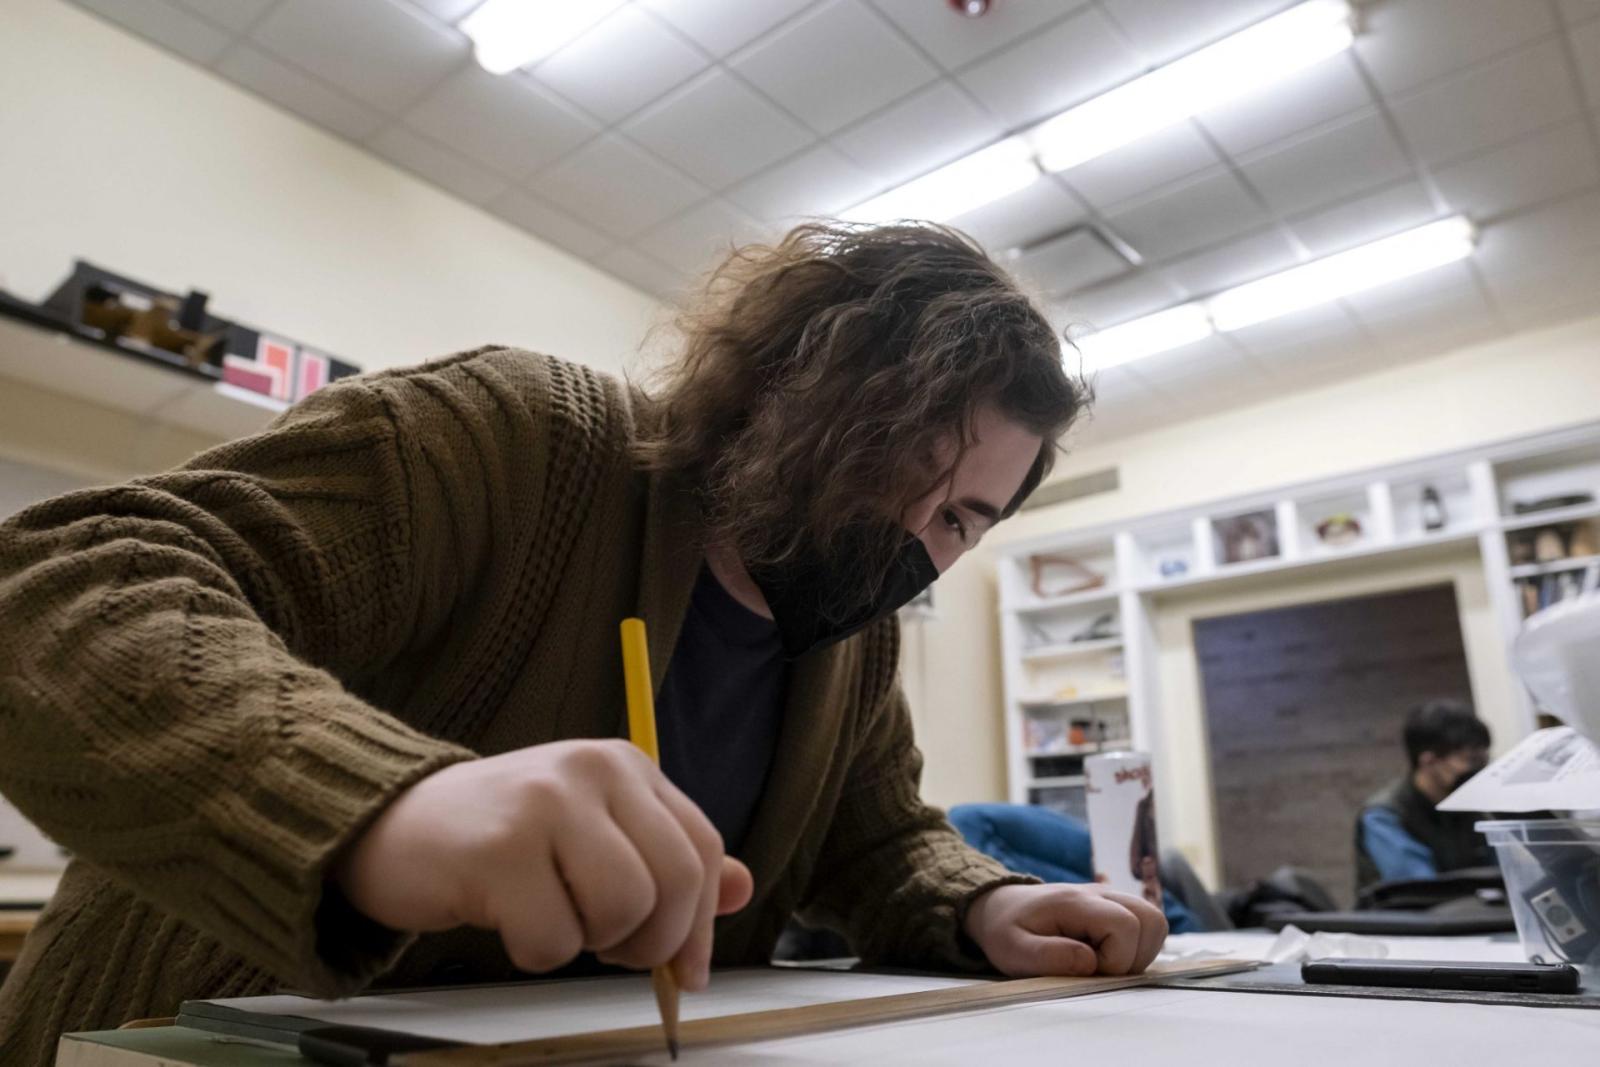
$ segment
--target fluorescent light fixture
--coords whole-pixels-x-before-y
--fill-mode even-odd
[[[1236,330],[1422,272],[1467,257],[1473,250],[1476,230],[1465,216],[1452,216],[1336,254],[1228,290],[1204,300],[1192,302],[1100,330],[1075,342],[1090,370],[1105,369],[1198,341],[1213,333]]]
[[[1349,47],[1353,40],[1352,15],[1348,0],[1311,0],[1076,106],[1035,127],[1030,136],[1044,170],[1063,171],[1201,112],[1265,87],[1317,61]]]
[[[1040,173],[1027,143],[1018,137],[1008,138],[886,192],[842,213],[843,218],[849,221],[875,224],[900,219],[949,220],[1022,189],[1040,178]]]
[[[874,223],[909,217],[945,222],[1033,183],[1039,167],[1049,171],[1066,170],[1205,110],[1264,87],[1349,46],[1353,40],[1353,14],[1349,0],[1310,0],[1044,121],[1028,132],[980,150],[931,173],[890,190],[843,213],[846,220]],[[489,0],[486,8],[516,0]],[[1035,155],[1036,165],[1025,157]]]
[[[1473,248],[1475,233],[1471,221],[1462,216],[1453,216],[1245,284],[1216,295],[1204,303],[1218,331],[1232,331],[1285,314],[1371,288],[1468,256]]]
[[[1203,307],[1197,303],[1188,303],[1096,332],[1076,342],[1088,370],[1101,370],[1127,363],[1155,353],[1175,348],[1204,339],[1213,333],[1213,326]]]
[[[475,58],[484,69],[495,74],[505,74],[543,59],[573,40],[622,4],[623,0],[486,0],[459,23],[457,27],[473,41]]]

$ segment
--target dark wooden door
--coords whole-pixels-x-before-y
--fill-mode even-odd
[[[1274,610],[1196,620],[1192,627],[1201,670],[1223,877],[1227,887],[1245,885],[1286,863],[1305,868],[1346,905],[1354,896],[1353,824],[1363,799],[1408,768],[1401,735],[1404,715],[1411,706],[1431,698],[1472,699],[1454,588],[1446,583],[1402,592],[1313,603]]]

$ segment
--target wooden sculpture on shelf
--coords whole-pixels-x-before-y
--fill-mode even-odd
[[[1041,599],[1067,595],[1100,587],[1105,584],[1105,578],[1073,557],[1060,554],[1040,554],[1029,558],[1032,592]]]
[[[181,303],[173,297],[160,296],[153,299],[98,283],[84,289],[81,307],[81,322],[86,326],[100,330],[106,339],[133,343],[179,355],[191,369],[206,364],[221,367],[225,334],[223,330],[203,331],[207,294],[192,290]]]
[[[294,403],[334,380],[358,373],[360,368],[283,336],[271,334],[208,312],[208,294],[194,289],[181,297],[78,259],[70,276],[37,308],[65,328],[131,354],[145,357],[281,403]]]

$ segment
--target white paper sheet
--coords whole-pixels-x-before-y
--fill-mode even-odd
[[[1525,959],[1517,940],[1474,935],[1450,937],[1415,937],[1373,936],[1370,940],[1383,944],[1390,959],[1450,961],[1519,962]],[[1277,935],[1263,930],[1237,930],[1205,933],[1177,934],[1169,936],[1166,947],[1185,960],[1195,961],[1206,957],[1267,960]]]
[[[332,1002],[291,995],[220,999],[209,1002],[245,1011],[317,1019],[332,1025],[368,1026],[466,1043],[494,1043],[552,1037],[568,1034],[659,1024],[660,1018],[648,975],[628,976],[370,995]],[[684,1020],[968,985],[973,979],[808,971],[789,969],[716,971],[706,992],[682,995],[679,1017]]]
[[[1438,805],[1439,810],[1477,812],[1520,812],[1550,810],[1600,810],[1600,750],[1570,727],[1552,727],[1533,734],[1468,781]]]

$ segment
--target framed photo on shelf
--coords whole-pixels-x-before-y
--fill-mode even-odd
[[[1277,557],[1280,553],[1276,513],[1270,509],[1213,520],[1213,529],[1219,553],[1219,563],[1230,564]]]

